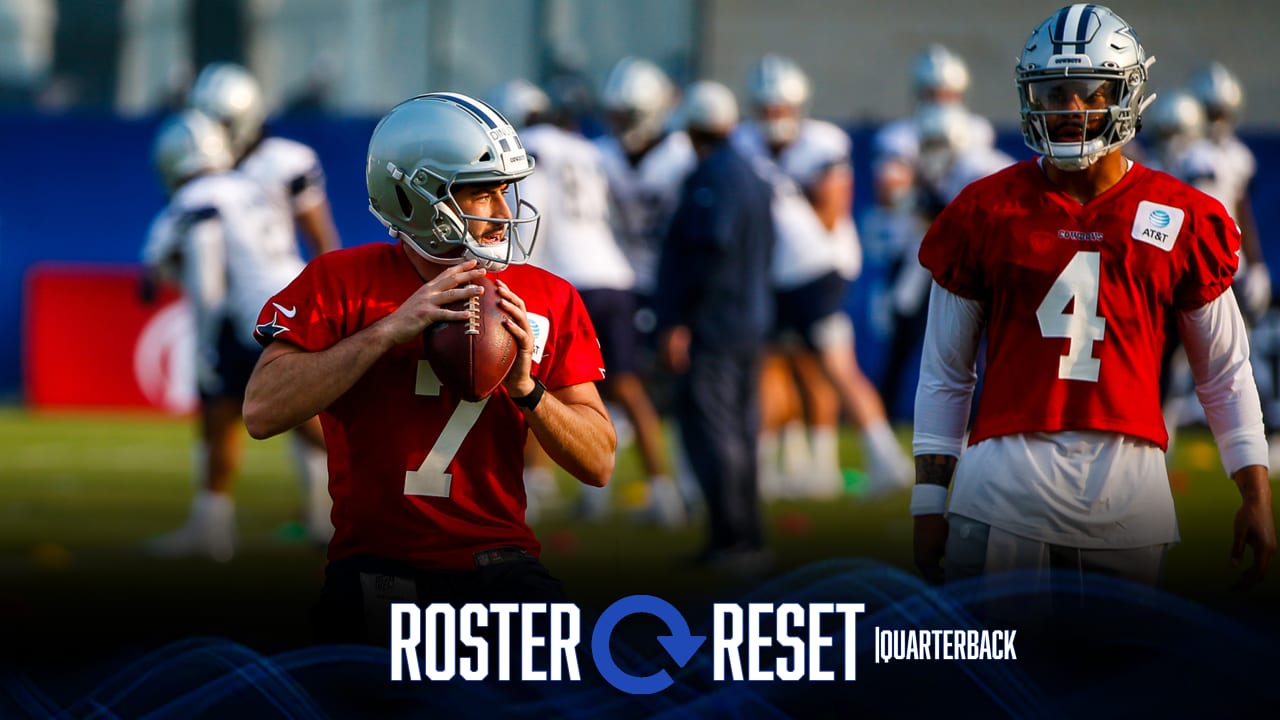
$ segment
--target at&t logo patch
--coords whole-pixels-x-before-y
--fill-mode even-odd
[[[1148,201],[1141,201],[1137,208],[1131,233],[1133,239],[1155,246],[1167,252],[1172,249],[1185,219],[1185,212],[1181,209]]]

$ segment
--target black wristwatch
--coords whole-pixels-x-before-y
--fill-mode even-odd
[[[531,411],[534,410],[539,403],[546,389],[544,384],[537,378],[533,377],[535,387],[531,392],[524,396],[511,398],[512,402],[518,407]]]

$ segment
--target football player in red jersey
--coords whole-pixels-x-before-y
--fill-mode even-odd
[[[531,173],[534,165],[508,121],[486,104],[458,93],[430,93],[403,102],[381,119],[370,140],[366,172],[371,211],[400,242],[368,244],[320,256],[262,309],[257,333],[266,348],[250,382],[245,401],[245,422],[254,438],[271,437],[319,412],[330,451],[330,486],[335,530],[317,620],[326,639],[359,639],[367,626],[386,632],[388,602],[555,601],[564,598],[560,583],[538,562],[539,544],[524,519],[523,445],[530,429],[553,459],[586,485],[603,486],[612,474],[616,437],[595,384],[604,372],[594,331],[578,295],[567,282],[524,262],[528,256],[536,210],[520,200],[514,184]],[[494,276],[520,354],[501,387],[479,402],[467,402],[439,380],[424,358],[422,331],[433,323],[463,320],[467,314],[444,307],[481,292],[471,281],[487,272]]]
[[[1163,455],[1167,442],[1158,393],[1161,351],[1175,325],[1187,348],[1203,404],[1224,464],[1244,499],[1235,517],[1231,560],[1239,562],[1250,545],[1254,558],[1241,580],[1245,586],[1260,582],[1276,549],[1262,420],[1241,313],[1230,287],[1237,264],[1240,234],[1221,203],[1165,174],[1132,163],[1120,151],[1137,131],[1140,114],[1153,97],[1144,95],[1150,59],[1131,26],[1104,6],[1076,3],[1053,14],[1032,33],[1016,66],[1024,139],[1040,156],[970,184],[935,220],[918,255],[934,278],[915,414],[916,485],[913,492],[915,563],[931,582],[1029,568],[1045,579],[1054,568],[1105,573],[1147,583],[1157,582],[1168,547],[1180,538]],[[985,335],[986,371],[975,422],[963,447],[976,378],[974,357]]]

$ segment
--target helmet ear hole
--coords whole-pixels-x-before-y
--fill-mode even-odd
[[[411,220],[413,212],[413,206],[409,199],[401,187],[397,185],[395,188],[395,192],[402,214],[406,220]]]

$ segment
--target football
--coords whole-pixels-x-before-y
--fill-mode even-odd
[[[424,331],[424,354],[442,384],[468,401],[475,402],[487,397],[498,387],[511,369],[517,354],[517,346],[514,338],[504,325],[505,313],[500,309],[496,286],[490,278],[483,276],[474,283],[485,289],[480,296],[448,305],[449,310],[469,310],[470,316],[465,322],[434,323]]]

